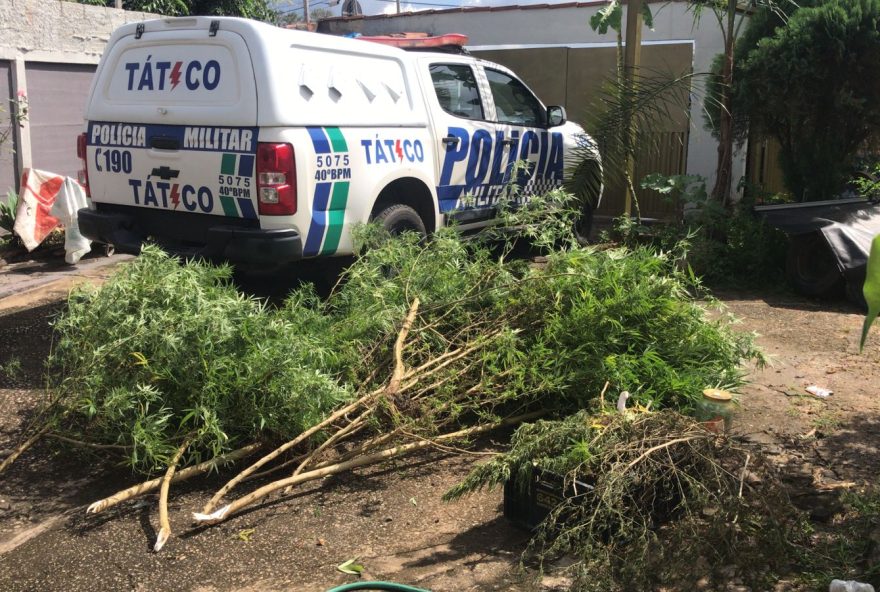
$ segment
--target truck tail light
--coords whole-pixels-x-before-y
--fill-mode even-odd
[[[257,178],[258,210],[260,215],[291,215],[297,212],[297,203],[295,163],[293,147],[286,143],[259,143],[257,151]]]
[[[90,192],[87,163],[87,133],[82,133],[77,138],[77,155],[81,162],[81,167],[78,173],[78,181],[83,187],[87,196],[91,197]]]

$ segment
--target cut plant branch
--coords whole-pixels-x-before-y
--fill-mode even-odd
[[[430,440],[421,440],[389,448],[370,454],[359,456],[347,461],[286,478],[270,483],[218,510],[212,514],[194,513],[193,518],[198,522],[216,523],[224,520],[235,513],[280,489],[344,472],[352,469],[370,465],[416,451],[428,448],[439,442],[461,439],[503,427],[513,425],[540,417],[544,412],[533,413],[507,419],[494,424],[477,426],[438,436]]]
[[[465,437],[535,411],[563,416],[593,406],[604,384],[610,398],[629,389],[635,404],[651,402],[655,408],[692,406],[707,384],[736,385],[741,378],[740,363],[757,355],[749,339],[708,318],[689,295],[693,283],[670,258],[645,249],[596,251],[578,247],[571,235],[574,199],[561,192],[534,198],[513,212],[500,212],[504,223],[522,230],[549,253],[541,266],[509,257],[512,237],[497,233],[492,244],[441,229],[427,243],[406,235],[390,240],[373,227],[362,228],[365,251],[345,272],[345,278],[324,301],[307,286],[292,292],[284,303],[273,306],[238,293],[230,281],[230,269],[197,262],[182,264],[151,247],[99,288],[76,290],[55,326],[57,340],[49,365],[57,406],[45,415],[54,435],[83,442],[114,461],[125,461],[148,480],[89,506],[92,513],[249,455],[259,448],[264,451],[238,470],[207,500],[200,514],[214,518],[220,505],[237,510],[275,491],[326,475]],[[224,498],[246,480],[262,479],[282,469],[292,472],[225,505]],[[187,447],[181,439],[183,433],[200,435]],[[232,443],[253,443],[233,452]]]
[[[169,464],[160,486],[159,505],[159,521],[160,529],[157,535],[157,539],[153,547],[154,552],[159,552],[164,546],[171,534],[171,527],[168,512],[168,497],[171,483],[178,464],[184,452],[191,442],[191,438],[187,438],[179,448]]]
[[[263,446],[259,443],[254,443],[229,453],[222,455],[196,465],[175,472],[171,479],[171,483],[182,481],[198,475],[207,473],[220,466],[240,460],[254,453]],[[87,508],[87,513],[98,513],[121,503],[158,489],[164,481],[164,477],[149,480],[123,490],[93,503]]]
[[[33,435],[14,449],[11,454],[0,463],[0,475],[10,466],[26,451],[34,445],[43,436],[51,429],[51,424],[46,424]]]

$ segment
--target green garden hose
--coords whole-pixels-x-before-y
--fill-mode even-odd
[[[343,585],[333,588],[326,592],[346,592],[366,590],[370,590],[394,592],[431,592],[423,589],[396,583],[379,581],[373,581],[371,582],[357,582]]]

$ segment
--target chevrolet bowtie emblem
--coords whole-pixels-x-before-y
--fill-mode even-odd
[[[180,170],[175,170],[163,165],[162,167],[157,168],[153,168],[150,176],[155,176],[160,178],[164,180],[168,180],[179,177]]]

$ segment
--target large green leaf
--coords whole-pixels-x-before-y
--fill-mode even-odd
[[[611,0],[606,6],[595,13],[590,19],[590,27],[600,34],[606,34],[609,28],[617,32],[621,32],[623,10],[619,0]],[[646,2],[642,7],[642,16],[644,25],[652,31],[654,27],[653,22],[653,16],[649,6]]]
[[[868,306],[868,311],[864,321],[860,345],[860,353],[862,350],[866,340],[869,329],[880,312],[880,234],[873,239],[867,266],[866,279],[863,288],[863,293]]]
[[[644,26],[653,31],[654,27],[653,20],[653,16],[650,7],[647,3],[644,3],[642,7],[642,15]]]
[[[618,0],[611,0],[608,5],[595,13],[590,20],[590,25],[592,29],[600,34],[606,34],[609,28],[615,31],[621,32],[622,12],[622,7]]]

